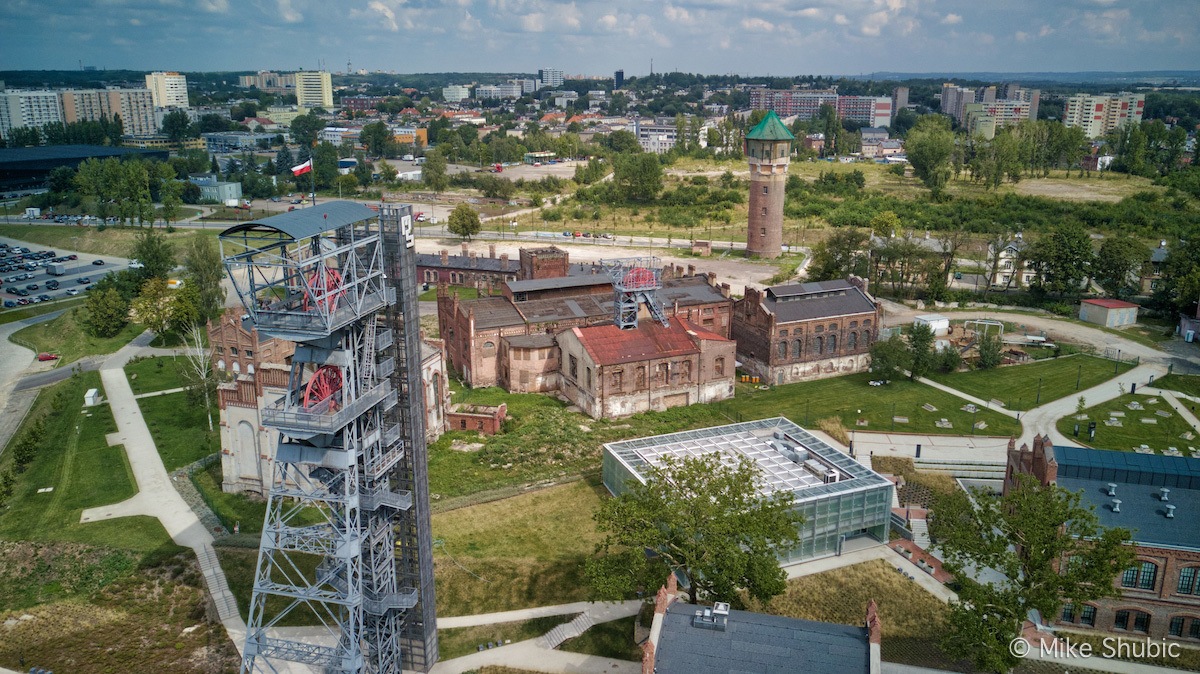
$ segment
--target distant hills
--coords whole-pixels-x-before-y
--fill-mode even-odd
[[[1017,81],[1030,84],[1040,82],[1063,84],[1164,84],[1193,85],[1200,84],[1200,70],[1152,70],[1148,71],[1116,72],[1112,71],[1056,72],[936,72],[914,73],[881,71],[863,75],[847,75],[847,79],[894,80],[945,79],[983,81]]]

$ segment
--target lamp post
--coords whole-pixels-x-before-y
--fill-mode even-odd
[[[1082,365],[1080,364],[1078,369],[1076,391],[1080,390],[1081,381]]]
[[[1039,377],[1039,382],[1038,386],[1037,399],[1034,406],[1040,406],[1040,397],[1042,388],[1043,378]]]

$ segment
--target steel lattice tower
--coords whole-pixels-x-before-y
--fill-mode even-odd
[[[427,671],[437,659],[437,648],[418,319],[411,208],[384,206],[379,214],[357,203],[333,202],[234,227],[221,234],[222,253],[230,279],[259,332],[296,343],[286,395],[263,409],[263,424],[280,432],[254,583],[242,672],[277,672],[296,662],[327,673],[399,673],[402,668]],[[275,627],[297,613],[318,629],[301,640],[288,638]]]
[[[657,298],[657,291],[662,285],[662,270],[657,257],[634,257],[605,260],[599,262],[612,278],[615,294],[615,323],[621,330],[634,329],[638,326],[639,305],[645,303],[654,319],[666,326],[668,322],[666,315]]]

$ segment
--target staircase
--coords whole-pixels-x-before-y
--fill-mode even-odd
[[[589,614],[584,612],[568,623],[560,624],[538,639],[538,645],[548,649],[554,649],[567,640],[578,636],[595,624]]]
[[[219,617],[223,622],[229,620],[241,620],[236,601],[230,589],[213,547],[206,543],[194,548],[198,559],[199,565],[210,594],[216,606]]]
[[[913,542],[924,550],[928,550],[931,545],[931,540],[928,533],[927,521],[923,519],[911,519],[909,523],[913,536]]]

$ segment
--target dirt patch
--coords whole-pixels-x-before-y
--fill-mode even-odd
[[[483,449],[485,445],[482,443],[471,443],[458,440],[454,440],[449,447],[453,450],[466,453],[473,452]]]
[[[1089,179],[1074,180],[1059,179],[1023,180],[1014,187],[1014,191],[1018,194],[1073,201],[1090,201],[1117,202],[1137,191],[1152,188],[1150,184],[1118,178],[1105,179],[1107,180]]]

